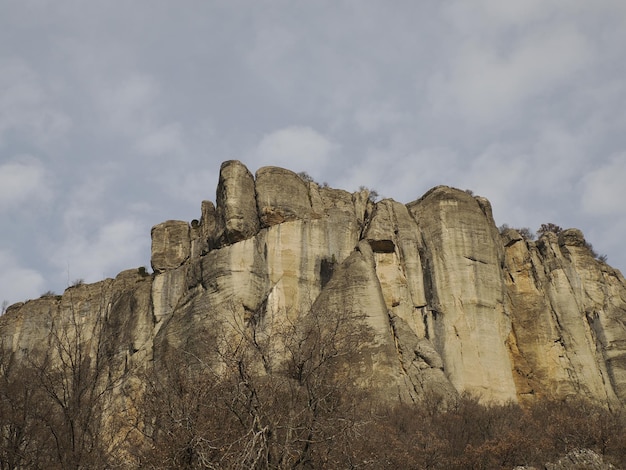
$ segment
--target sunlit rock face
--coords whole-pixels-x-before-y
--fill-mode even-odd
[[[69,288],[61,295],[45,295],[38,299],[14,305],[0,319],[0,346],[15,353],[20,357],[26,357],[30,354],[48,351],[54,343],[64,339],[71,340],[79,332],[86,347],[93,348],[96,340],[95,335],[106,337],[107,356],[115,359],[109,366],[121,367],[129,361],[145,362],[152,353],[152,340],[154,333],[154,319],[152,315],[151,298],[152,277],[143,270],[134,268],[120,273],[113,279],[108,279],[92,284],[78,284]],[[86,353],[93,354],[93,350]]]
[[[261,226],[266,227],[297,219],[309,219],[311,214],[311,201],[309,195],[308,184],[300,177],[291,171],[275,167],[263,167],[256,172],[255,183],[257,207]]]
[[[487,202],[473,197],[462,191],[446,187],[437,187],[430,191],[421,199],[408,205],[417,223],[422,237],[422,248],[425,260],[424,274],[427,280],[427,331],[435,347],[442,356],[446,375],[457,390],[467,391],[499,401],[514,400],[517,394],[512,374],[512,365],[506,342],[511,328],[510,318],[504,313],[505,286],[503,281],[502,264],[503,252],[501,242]]]
[[[479,395],[484,402],[525,401],[540,397],[584,396],[615,408],[626,403],[626,283],[620,273],[594,257],[580,232],[574,229],[546,235],[536,242],[525,240],[514,229],[498,233],[488,200],[445,186],[435,187],[419,199],[406,205],[389,199],[374,202],[367,190],[353,193],[320,185],[285,169],[264,166],[253,175],[241,162],[232,160],[222,164],[215,203],[203,200],[197,221],[166,221],[152,228],[152,275],[139,268],[122,272],[116,279],[69,288],[62,296],[51,296],[10,307],[0,319],[1,347],[20,353],[45,346],[52,324],[64,325],[79,317],[82,326],[103,317],[114,367],[136,368],[176,351],[200,355],[213,348],[217,332],[234,341],[254,326],[261,338],[274,343],[271,363],[279,367],[287,346],[281,333],[286,327],[320,318],[353,332],[358,346],[346,364],[356,375],[355,383],[376,400],[416,402],[435,393],[446,401],[465,391]]]
[[[154,226],[151,231],[152,243],[152,249],[151,264],[154,271],[159,273],[179,267],[189,258],[191,249],[190,228],[189,224],[184,221],[176,221],[170,220]]]
[[[225,245],[246,239],[256,234],[259,228],[259,222],[257,210],[254,179],[249,170],[239,161],[233,160],[222,163],[216,196],[217,200],[217,232],[214,237]]]
[[[517,233],[506,233],[506,257],[505,278],[514,330],[512,337],[514,342],[513,357],[517,387],[520,397],[530,399],[536,395],[558,398],[581,396],[601,401],[613,406],[626,403],[626,338],[625,313],[626,285],[620,272],[595,259],[579,230],[571,229],[562,232],[558,237],[552,233],[547,233],[536,242],[523,240]]]

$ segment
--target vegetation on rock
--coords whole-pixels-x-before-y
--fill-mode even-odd
[[[546,233],[550,232],[556,234],[554,235],[559,235],[563,230],[563,228],[553,223],[543,223],[537,231],[537,235],[540,236]]]

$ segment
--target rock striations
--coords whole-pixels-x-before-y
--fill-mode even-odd
[[[192,222],[167,221],[152,228],[152,276],[140,270],[125,271],[112,280],[69,288],[62,296],[42,298],[11,306],[0,320],[1,346],[19,354],[45,346],[50,321],[59,322],[78,311],[86,323],[97,312],[103,312],[112,335],[111,350],[120,364],[140,364],[179,350],[196,353],[209,349],[221,324],[232,325],[229,334],[234,338],[251,324],[260,325],[259,333],[276,342],[275,355],[281,356],[281,327],[322,313],[348,323],[359,339],[359,352],[350,359],[349,367],[358,371],[358,385],[381,400],[419,401],[433,392],[446,399],[464,391],[477,394],[485,401],[527,401],[534,397],[563,398],[580,395],[614,408],[626,405],[626,283],[620,272],[593,257],[580,231],[571,228],[559,234],[547,233],[536,242],[523,239],[515,230],[497,231],[488,200],[443,185],[432,189],[420,199],[406,205],[387,199],[374,203],[366,190],[353,193],[321,186],[285,169],[264,166],[254,175],[239,161],[226,161],[221,167],[216,202],[203,201],[200,219]]]

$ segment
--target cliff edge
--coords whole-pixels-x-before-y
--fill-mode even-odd
[[[413,402],[435,393],[445,400],[467,391],[487,402],[527,401],[539,397],[564,399],[570,396],[584,397],[612,408],[626,405],[626,283],[620,272],[593,257],[580,230],[568,229],[558,235],[548,232],[537,241],[525,240],[516,230],[497,231],[488,200],[442,185],[407,205],[388,199],[374,202],[367,190],[352,193],[319,185],[283,168],[263,167],[254,175],[239,161],[226,161],[221,168],[215,203],[203,200],[198,221],[167,221],[152,227],[152,275],[141,269],[125,271],[114,279],[70,288],[61,296],[46,297],[11,306],[0,319],[0,339],[3,349],[18,356],[49,347],[51,324],[63,324],[73,318],[86,325],[103,315],[112,370],[137,366],[181,350],[193,355],[207,348],[217,330],[233,340],[253,327],[256,334],[276,343],[272,350],[277,365],[289,346],[282,338],[285,327],[312,318],[324,318],[327,324],[343,324],[358,337],[358,347],[346,366],[358,371],[356,384],[368,393],[388,401]]]

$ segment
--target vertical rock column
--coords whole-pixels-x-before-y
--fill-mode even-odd
[[[583,397],[613,406],[620,398],[624,401],[624,361],[620,367],[619,357],[624,357],[626,330],[621,319],[625,309],[622,282],[615,282],[621,274],[594,259],[581,232],[576,229],[567,229],[560,234],[546,233],[537,242],[523,241],[515,231],[505,232],[507,284],[511,306],[511,315],[518,354],[514,355],[518,382],[535,394],[560,399],[570,396]]]
[[[431,339],[443,358],[445,373],[458,391],[467,391],[478,394],[485,401],[497,401],[516,400],[516,392],[508,350],[505,343],[510,332],[510,323],[504,312],[504,288],[501,265],[503,252],[498,232],[493,221],[489,204],[486,200],[475,198],[464,192],[444,186],[440,186],[430,191],[421,199],[407,206],[414,216],[422,233],[424,243],[428,302],[432,312],[428,329]]]
[[[567,251],[567,255],[580,278],[583,292],[583,306],[586,320],[591,327],[597,353],[597,361],[601,369],[607,368],[609,380],[603,380],[604,387],[613,389],[622,405],[626,404],[626,321],[626,282],[620,271],[611,267],[605,263],[597,260],[589,248],[580,231],[571,229],[563,232],[559,238],[559,242],[562,251]]]
[[[246,166],[237,160],[225,161],[221,166],[216,198],[217,208],[218,239],[220,245],[228,245],[254,236],[259,230],[259,220],[257,210],[254,178]]]
[[[426,304],[423,281],[422,265],[419,252],[419,234],[417,224],[404,205],[389,199],[377,203],[368,226],[365,232],[364,237],[370,244],[375,255],[376,263],[376,271],[379,278],[388,310],[399,316],[410,325],[415,334],[423,338],[425,333],[421,310]]]
[[[538,397],[542,398],[559,399],[576,394],[576,373],[572,368],[564,345],[562,328],[544,286],[548,286],[552,281],[550,271],[557,269],[556,240],[554,234],[545,235],[539,243],[547,257],[542,256],[535,242],[524,240],[517,231],[509,229],[501,235],[505,249],[505,276],[513,333],[511,345],[515,379],[520,400],[533,400]],[[570,305],[564,304],[556,308],[563,307],[570,308]],[[580,310],[576,307],[574,317]]]
[[[185,288],[185,262],[189,260],[191,253],[191,237],[189,224],[184,221],[171,221],[164,222],[153,227],[151,232],[152,240],[151,264],[155,274],[152,286],[152,295],[153,311],[157,324],[157,328],[160,328],[162,320],[170,316]]]

